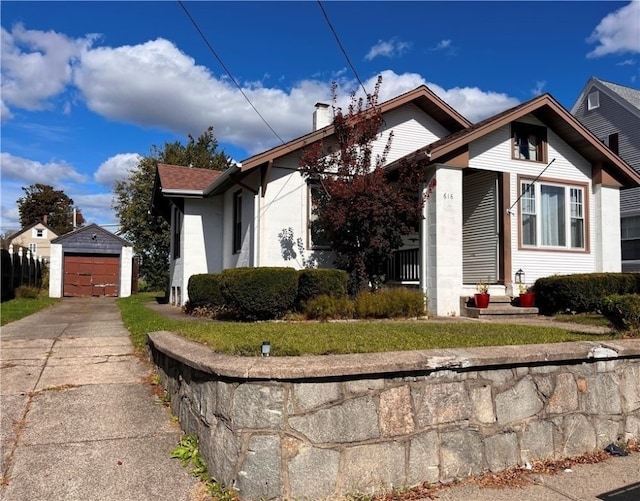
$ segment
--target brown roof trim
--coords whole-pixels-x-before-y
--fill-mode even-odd
[[[462,131],[452,134],[406,156],[405,158],[424,155],[430,158],[430,162],[434,163],[451,153],[477,139],[528,114],[533,114],[549,127],[557,134],[570,144],[593,164],[602,162],[608,172],[611,169],[622,176],[628,186],[640,186],[640,175],[629,165],[614,153],[572,115],[549,94],[544,94],[533,99],[473,125]]]
[[[379,105],[381,112],[386,113],[409,103],[413,102],[426,112],[430,113],[435,119],[449,130],[455,132],[470,126],[472,123],[447,104],[424,84],[410,91],[384,102]],[[275,159],[296,151],[308,145],[333,134],[335,130],[332,124],[321,129],[312,132],[281,145],[251,157],[242,162],[242,172],[246,172]]]

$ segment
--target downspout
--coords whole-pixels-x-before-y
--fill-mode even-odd
[[[254,229],[254,252],[253,250],[254,258],[254,267],[260,267],[260,254],[261,232],[261,201],[262,197],[260,193],[255,195],[256,202],[254,204],[254,222],[255,220]]]

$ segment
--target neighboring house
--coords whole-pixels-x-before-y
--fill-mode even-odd
[[[550,274],[620,270],[619,188],[640,186],[640,175],[598,140],[548,93],[476,124],[471,124],[424,86],[381,104],[384,123],[377,146],[381,152],[391,131],[395,137],[387,159],[390,166],[416,154],[426,170],[426,183],[415,188],[428,194],[421,231],[407,237],[405,246],[397,252],[390,280],[421,287],[428,298],[429,312],[440,315],[460,315],[462,297],[473,294],[477,282],[490,282],[492,294],[503,295],[511,294],[515,270],[524,270],[528,284]],[[190,275],[243,266],[292,266],[298,268],[309,262],[331,266],[331,251],[315,245],[309,231],[310,201],[315,188],[297,169],[302,150],[315,140],[333,135],[326,105],[317,106],[313,121],[319,130],[252,157],[222,173],[164,165],[158,167],[152,206],[172,223],[171,302],[180,306],[188,300],[187,286]]]
[[[44,221],[34,223],[7,238],[8,245],[19,246],[29,249],[36,258],[41,258],[47,263],[49,263],[51,252],[51,241],[59,236]]]
[[[593,132],[601,141],[622,158],[638,172],[640,172],[640,90],[608,82],[591,77],[571,109],[571,113]],[[622,271],[640,271],[640,188],[622,189],[620,199]]]

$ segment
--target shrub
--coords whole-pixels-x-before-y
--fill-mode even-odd
[[[260,267],[258,268],[237,268],[224,270],[220,275],[221,292],[227,305],[234,309],[241,318],[248,320],[262,320],[279,318],[293,308],[297,296],[298,284],[298,271],[292,268],[272,267]]]
[[[190,277],[188,283],[188,294],[189,298],[187,310],[195,310],[201,308],[214,308],[223,306],[225,301],[221,291],[220,278],[220,274],[197,274]]]
[[[304,306],[307,301],[313,298],[323,295],[334,297],[341,297],[346,295],[347,290],[348,274],[344,270],[332,269],[304,269],[299,272],[298,289],[298,295],[296,301],[297,306],[300,310],[304,310]]]
[[[305,305],[305,314],[308,319],[322,320],[335,319],[349,319],[353,318],[355,309],[354,301],[350,300],[346,295],[338,297],[324,294],[309,299]]]
[[[37,299],[40,294],[40,290],[38,287],[22,285],[15,290],[15,298],[33,299]]]
[[[552,315],[558,312],[572,311],[577,313],[586,312],[596,312],[600,310],[603,297],[616,294],[627,294],[640,292],[640,273],[592,273],[590,274],[556,275],[538,279],[534,286],[536,294],[536,304],[542,314]]]
[[[627,294],[623,295],[611,295],[603,298],[601,305],[601,309],[604,316],[613,324],[615,328],[622,330],[638,330],[640,327],[640,294]]]
[[[373,292],[363,292],[358,295],[355,300],[355,314],[357,318],[404,318],[422,316],[424,313],[424,296],[421,291],[409,289],[402,287],[395,287],[393,288],[383,289]]]

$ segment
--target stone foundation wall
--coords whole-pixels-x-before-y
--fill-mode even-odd
[[[243,498],[328,498],[358,491],[365,493],[426,482],[447,482],[457,478],[506,469],[535,459],[567,457],[597,450],[619,440],[640,439],[640,340],[611,341],[605,344],[581,343],[334,356],[248,358],[219,355],[203,346],[167,332],[149,334],[150,355],[157,366],[183,430],[199,437],[200,449],[214,478],[238,489]]]

